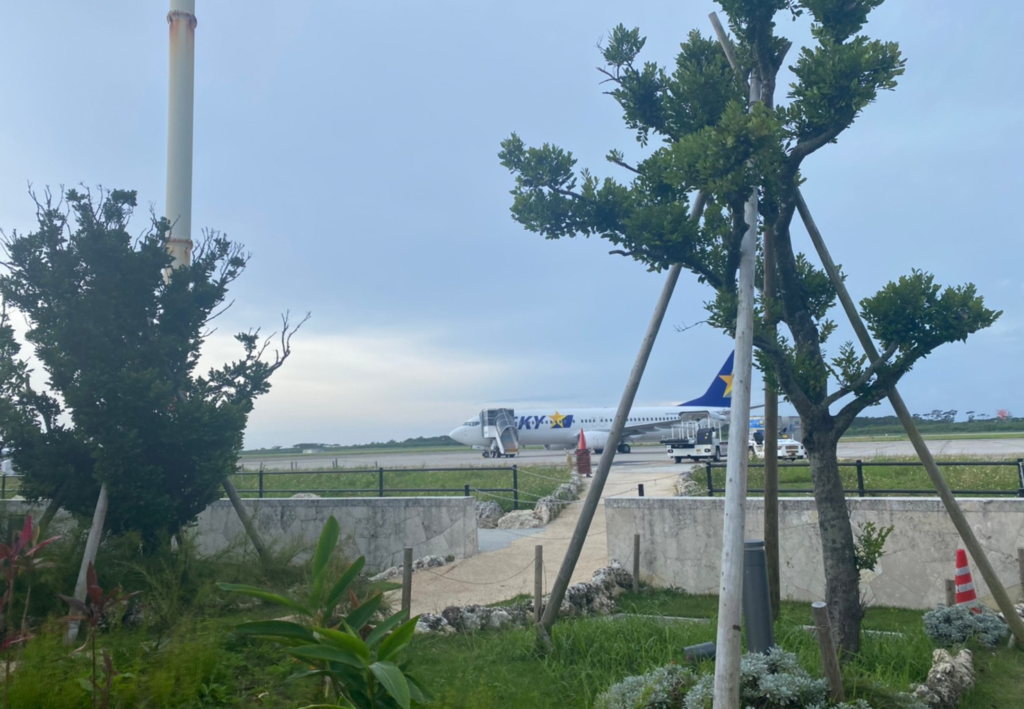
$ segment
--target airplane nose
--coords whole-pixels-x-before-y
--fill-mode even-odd
[[[464,437],[465,431],[465,427],[461,426],[452,430],[448,435],[454,440],[460,443],[465,444]]]

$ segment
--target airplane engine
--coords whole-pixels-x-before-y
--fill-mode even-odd
[[[593,431],[584,431],[587,447],[598,453],[602,452],[606,446],[609,435],[607,432]]]

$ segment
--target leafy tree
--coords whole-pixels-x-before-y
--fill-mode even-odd
[[[550,144],[529,148],[516,133],[503,141],[499,159],[515,176],[513,219],[548,238],[598,235],[655,271],[680,263],[713,289],[715,295],[707,305],[710,323],[732,336],[735,330],[739,247],[745,229],[744,202],[758,188],[760,231],[772,241],[776,275],[774,292],[759,294],[755,319],[756,360],[768,383],[783,392],[801,415],[819,515],[829,609],[842,649],[855,653],[859,646],[860,607],[855,545],[836,459],[837,440],[862,410],[880,401],[911,367],[941,344],[957,341],[992,323],[1000,314],[985,307],[973,284],[942,289],[930,274],[915,270],[860,302],[861,313],[885,354],[870,363],[847,342],[829,354],[824,347],[836,326],[829,316],[837,295],[826,274],[793,246],[790,230],[797,207],[802,161],[838,138],[882,90],[892,90],[905,67],[897,44],[858,35],[868,15],[883,0],[721,0],[736,39],[735,54],[742,71],[737,77],[719,43],[691,31],[670,70],[637,60],[645,42],[639,30],[616,26],[602,50],[610,91],[646,157],[632,165],[621,150],[611,150],[605,159],[628,173],[626,181],[598,177],[588,169],[578,170],[572,153]],[[784,105],[775,106],[775,82],[790,44],[775,33],[775,16],[782,12],[811,15],[813,46],[802,48],[791,68],[795,76]],[[747,110],[747,72],[762,80],[761,102]],[[689,207],[699,189],[707,196],[702,220],[688,220]]]
[[[265,356],[271,340],[261,341],[258,331],[239,333],[242,357],[202,376],[195,374],[210,320],[222,311],[228,287],[243,271],[249,258],[240,245],[212,232],[197,244],[191,264],[170,270],[167,220],[157,220],[137,239],[127,232],[137,193],[115,189],[95,199],[90,193],[69,190],[59,199],[48,193],[37,205],[38,229],[32,233],[3,235],[8,258],[0,286],[4,307],[0,320],[0,438],[10,447],[14,466],[25,476],[22,494],[35,499],[55,499],[76,514],[92,514],[101,480],[108,483],[110,502],[107,525],[112,531],[139,530],[150,544],[181,529],[219,495],[219,487],[235,467],[245,425],[255,399],[269,390],[271,375],[288,359],[293,328],[285,315],[279,350]],[[8,309],[16,309],[29,325],[25,337],[47,377],[44,390],[31,383],[29,363],[22,359]]]

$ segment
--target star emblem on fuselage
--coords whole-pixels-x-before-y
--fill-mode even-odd
[[[557,411],[553,414],[549,416],[552,423],[552,428],[563,428],[566,415],[562,415]]]

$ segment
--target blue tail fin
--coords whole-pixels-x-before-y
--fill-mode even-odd
[[[731,398],[734,352],[730,353],[724,365],[703,396],[680,404],[680,406],[702,406],[720,408],[729,408],[731,404]]]

